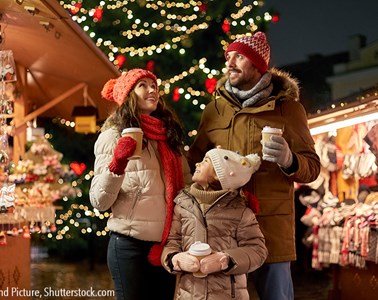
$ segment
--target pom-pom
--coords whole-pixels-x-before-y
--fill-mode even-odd
[[[259,168],[261,164],[261,160],[259,156],[256,154],[250,154],[246,156],[246,157],[251,164],[253,171],[254,174]]]
[[[115,85],[117,81],[116,79],[111,79],[107,82],[106,82],[101,92],[102,97],[107,100],[110,101],[114,101],[113,94],[113,90]]]
[[[161,255],[163,250],[163,246],[160,244],[155,243],[151,248],[148,257],[149,262],[154,266],[161,266]]]

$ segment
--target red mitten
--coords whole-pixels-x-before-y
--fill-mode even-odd
[[[218,272],[227,269],[229,262],[229,257],[222,252],[215,252],[208,256],[207,256],[201,260],[200,265],[201,265],[200,270],[202,273],[206,274]]]
[[[128,158],[132,156],[136,148],[137,142],[132,138],[128,136],[125,136],[120,138],[114,150],[114,153],[113,158],[110,164],[109,165],[109,170],[115,174],[117,175],[121,175],[123,174],[128,162]]]

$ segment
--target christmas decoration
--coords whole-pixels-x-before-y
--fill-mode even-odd
[[[271,19],[270,11],[264,11],[264,1],[247,2],[239,0],[235,1],[186,1],[177,3],[160,1],[123,1],[106,0],[99,2],[95,1],[61,0],[60,4],[72,14],[72,19],[80,25],[112,63],[122,71],[126,71],[133,68],[144,68],[154,72],[158,78],[160,93],[183,121],[184,127],[188,130],[188,139],[195,138],[194,134],[189,134],[197,128],[202,110],[211,98],[211,93],[204,83],[207,79],[212,77],[218,79],[224,75],[224,52],[228,45],[242,34],[251,34],[258,30],[263,31],[267,29]],[[127,63],[122,63],[120,55],[125,57]],[[77,4],[82,4],[79,10]],[[181,87],[179,92],[177,86]],[[189,101],[178,101],[184,99]]]

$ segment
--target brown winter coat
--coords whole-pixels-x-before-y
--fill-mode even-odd
[[[269,254],[267,263],[288,261],[296,259],[295,246],[294,199],[294,182],[305,183],[315,181],[320,171],[320,164],[318,156],[315,151],[313,139],[309,132],[305,110],[298,101],[299,91],[297,82],[284,72],[272,69],[272,76],[273,90],[270,96],[255,106],[242,108],[241,104],[225,90],[224,85],[226,78],[220,81],[213,101],[208,104],[203,113],[197,136],[189,152],[189,162],[192,168],[195,163],[201,161],[205,153],[210,149],[218,145],[223,148],[238,151],[243,155],[251,153],[257,153],[262,157],[261,132],[264,125],[283,129],[283,136],[288,143],[298,164],[298,170],[291,174],[287,174],[274,163],[263,161],[259,169],[252,177],[246,188],[258,197],[260,212],[256,215],[265,238]]]
[[[212,300],[222,300],[231,299],[248,300],[246,273],[253,271],[262,265],[267,256],[267,251],[262,234],[254,214],[240,197],[238,191],[229,191],[217,199],[203,215],[198,203],[188,190],[184,190],[175,199],[176,204],[172,226],[167,243],[162,254],[162,265],[170,272],[175,273],[169,265],[171,254],[188,250],[191,244],[197,241],[207,242],[211,247],[213,251],[220,251],[225,253],[229,256],[233,266],[222,272],[210,274],[205,278],[196,278],[190,273],[180,273],[177,300],[199,300],[203,299]]]

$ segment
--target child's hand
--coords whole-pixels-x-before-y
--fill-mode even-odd
[[[198,259],[187,252],[182,252],[173,256],[172,259],[173,269],[176,271],[195,272],[199,271],[200,265]]]
[[[216,252],[202,259],[200,263],[200,271],[205,274],[214,273],[223,270],[227,269],[229,262],[229,257],[222,252]]]

